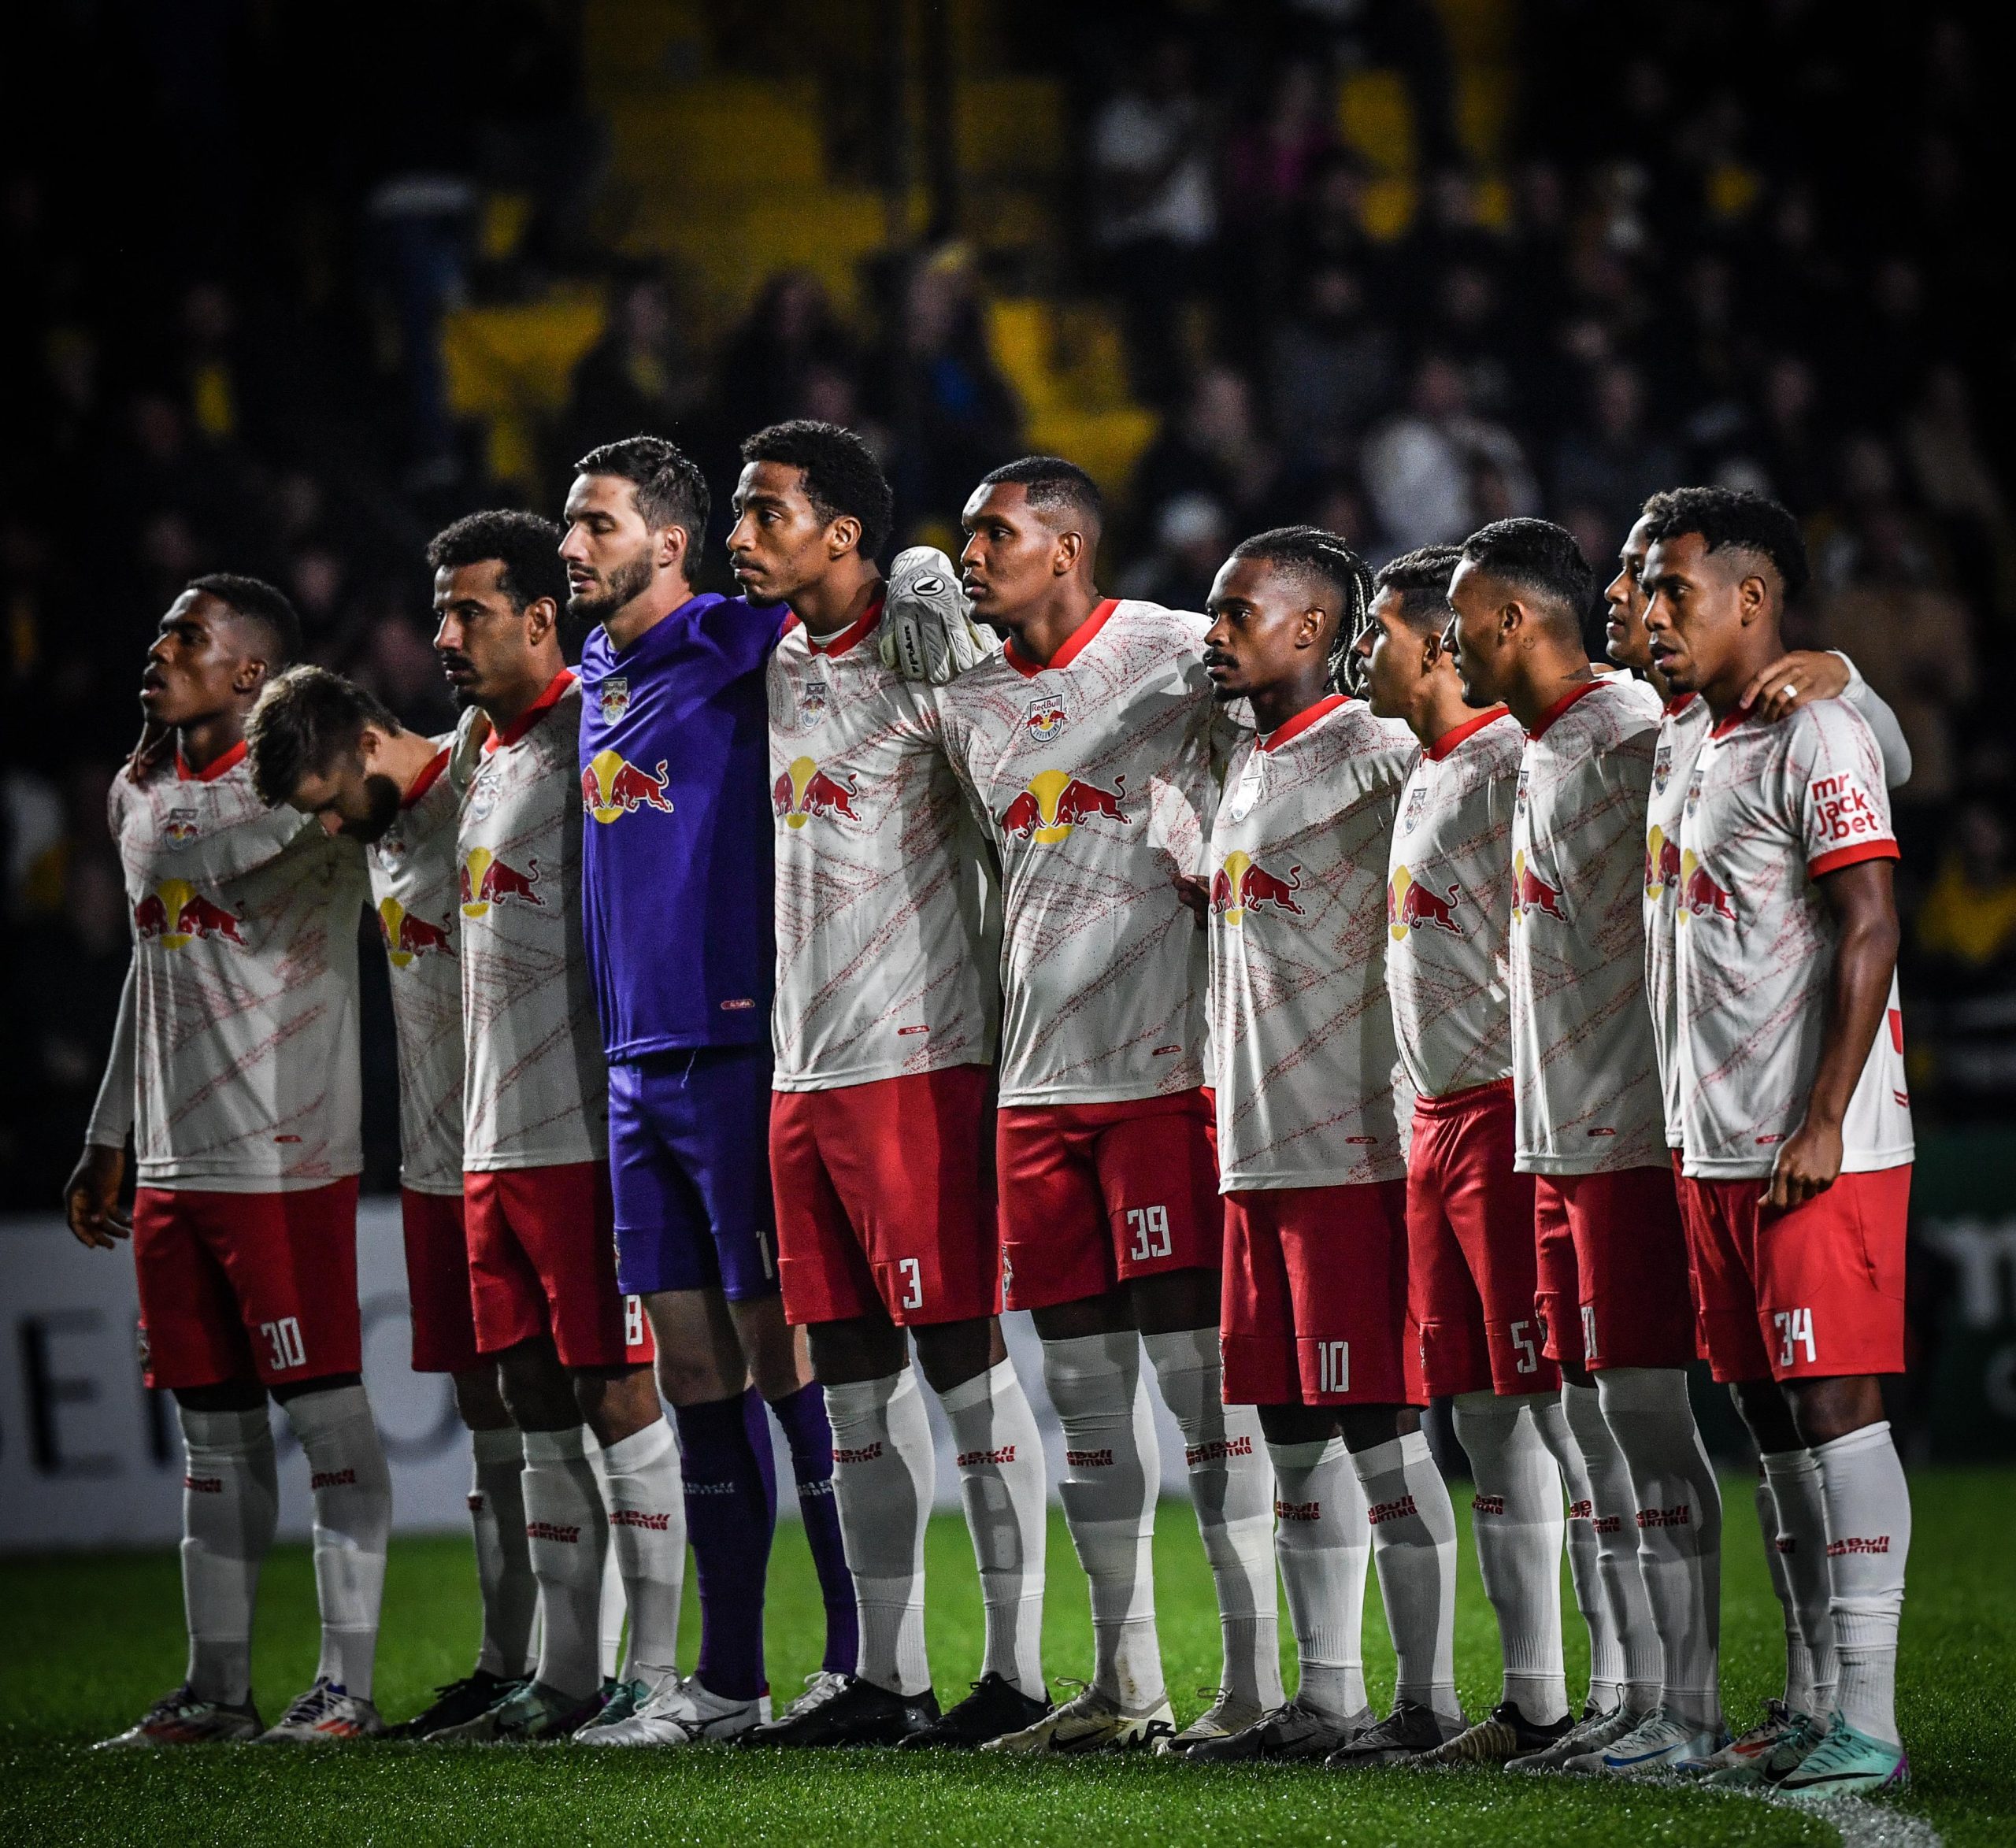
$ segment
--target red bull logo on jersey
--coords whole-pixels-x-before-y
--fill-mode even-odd
[[[654,772],[632,764],[613,750],[597,752],[580,773],[584,812],[603,825],[646,807],[668,815],[674,812],[674,804],[665,791],[669,781],[667,760],[661,760]]]
[[[600,683],[597,692],[601,717],[605,724],[614,724],[625,714],[630,702],[630,692],[627,676],[611,676]]]
[[[472,847],[464,858],[460,873],[461,904],[464,915],[474,919],[485,916],[493,905],[517,903],[545,909],[546,901],[536,889],[540,880],[536,859],[528,861],[528,870],[521,872],[497,857],[487,847]]]
[[[1514,852],[1512,915],[1515,921],[1536,913],[1544,913],[1559,921],[1566,922],[1561,890],[1543,879],[1529,865],[1523,847]]]
[[[202,895],[187,880],[171,880],[161,882],[137,901],[133,909],[135,935],[143,940],[159,942],[164,948],[176,951],[198,939],[221,939],[243,948],[242,917]]]
[[[169,809],[164,818],[161,827],[161,835],[165,845],[172,850],[188,846],[199,837],[200,832],[197,810],[192,807]]]
[[[1025,712],[1025,724],[1028,734],[1040,742],[1047,743],[1060,734],[1066,722],[1066,715],[1061,698],[1052,694],[1031,702]]]
[[[1678,916],[1681,923],[1691,917],[1713,917],[1734,922],[1736,917],[1730,894],[1714,880],[1690,848],[1681,856],[1678,885]]]
[[[862,819],[854,805],[855,786],[851,776],[843,781],[824,770],[809,756],[794,759],[773,785],[774,811],[790,829],[801,829],[814,817],[839,817],[858,822]]]
[[[1440,896],[1415,879],[1404,863],[1394,869],[1388,888],[1388,920],[1391,937],[1395,943],[1404,939],[1414,929],[1435,928],[1460,938],[1466,934],[1453,914],[1462,900],[1459,887],[1453,883],[1447,887],[1446,896]]]
[[[1294,895],[1302,887],[1300,865],[1291,866],[1284,879],[1254,861],[1241,850],[1229,854],[1213,876],[1211,892],[1212,909],[1230,925],[1241,926],[1247,913],[1270,906],[1276,913],[1301,917],[1307,915]]]
[[[382,900],[378,908],[379,920],[389,960],[395,968],[405,968],[421,956],[433,952],[453,956],[451,940],[447,928],[432,924],[406,909],[398,899],[388,897]]]
[[[1655,824],[1647,831],[1644,881],[1646,896],[1655,900],[1669,891],[1677,894],[1681,882],[1681,857],[1677,841],[1666,834]]]
[[[1024,790],[1013,799],[998,820],[1002,832],[1011,838],[1048,844],[1067,839],[1075,825],[1099,817],[1127,824],[1130,819],[1123,809],[1125,776],[1117,776],[1110,790],[1060,770],[1045,770],[1032,778]]]
[[[1674,747],[1672,741],[1669,739],[1660,742],[1655,750],[1653,776],[1654,792],[1662,795],[1670,780],[1674,759]]]

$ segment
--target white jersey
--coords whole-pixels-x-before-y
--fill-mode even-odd
[[[1868,724],[1846,702],[1830,699],[1803,707],[1775,725],[1733,716],[1708,734],[1699,752],[1681,818],[1676,964],[1685,1173],[1707,1178],[1768,1176],[1782,1143],[1803,1122],[1815,1075],[1828,1011],[1839,927],[1816,881],[1859,861],[1897,857],[1880,753]],[[1910,1162],[1914,1150],[1895,974],[1885,1021],[1877,1033],[1844,1122],[1844,1172],[1870,1172]]]
[[[1510,835],[1517,774],[1525,734],[1501,706],[1466,720],[1421,753],[1406,784],[1388,850],[1385,961],[1400,1059],[1414,1088],[1423,1097],[1443,1097],[1507,1078],[1511,1073],[1509,978],[1511,880]]]
[[[1386,930],[1386,859],[1400,792],[1420,748],[1406,725],[1374,718],[1362,701],[1334,694],[1234,753],[1210,838],[1210,991],[1221,1187],[1224,1191],[1332,1186],[1396,1180],[1405,1173],[1395,1099],[1396,1046],[1380,943]]]
[[[564,671],[520,720],[488,739],[460,806],[459,837],[463,1020],[466,1041],[465,1169],[486,1172],[586,1162],[606,1154],[607,1075],[597,1011],[584,954],[580,905],[581,810],[578,743],[581,702],[574,675]]]
[[[1000,1102],[1007,1106],[1116,1101],[1181,1093],[1203,1080],[1205,942],[1177,891],[1177,876],[1200,870],[1231,721],[1217,712],[1202,657],[1206,618],[1139,602],[1103,602],[1045,668],[1031,665],[1014,646],[964,673],[937,694],[946,751],[1001,855],[1004,883],[1003,991]]]
[[[1667,1165],[1659,1077],[1644,987],[1640,844],[1652,771],[1661,702],[1643,682],[1600,676],[1577,686],[1545,715],[1522,748],[1512,829],[1511,1020],[1516,1105],[1517,1169],[1540,1174],[1578,1174]]]
[[[461,790],[449,771],[452,735],[434,739],[439,753],[416,780],[391,828],[367,849],[371,893],[390,964],[390,988],[398,1043],[402,1187],[421,1193],[459,1195],[462,1188],[464,1053],[459,935],[458,835]]]
[[[822,644],[794,620],[773,652],[767,668],[769,750],[776,834],[776,991],[773,1016],[776,1090],[795,1092],[849,1085],[993,1059],[998,1005],[999,923],[977,829],[941,747],[932,690],[905,681],[881,662],[873,639],[880,605]]]
[[[122,772],[110,791],[108,816],[123,865],[135,945],[119,1037],[87,1140],[117,1146],[133,1128],[139,1184],[163,1189],[246,1193],[307,1190],[358,1172],[362,1166],[356,947],[367,883],[361,849],[289,808],[269,809],[255,793],[242,743],[198,774],[176,760],[136,785]]]
[[[1645,987],[1662,1082],[1663,1132],[1669,1149],[1681,1147],[1681,1077],[1674,1050],[1677,1032],[1677,1003],[1674,985],[1674,924],[1680,885],[1680,819],[1700,747],[1709,728],[1709,714],[1705,702],[1690,692],[1666,702],[1656,741],[1646,817],[1643,912],[1645,939]]]

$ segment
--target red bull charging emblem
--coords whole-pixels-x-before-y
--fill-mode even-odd
[[[632,764],[615,750],[605,750],[593,757],[580,773],[584,812],[604,825],[646,807],[667,814],[673,813],[674,804],[666,792],[669,780],[667,760],[661,760],[654,772]]]
[[[1669,891],[1677,894],[1681,881],[1681,858],[1678,843],[1655,824],[1648,830],[1645,855],[1644,887],[1647,898],[1656,899]]]
[[[1404,863],[1394,869],[1388,889],[1388,920],[1391,936],[1395,942],[1403,940],[1413,929],[1436,928],[1460,938],[1466,934],[1453,915],[1462,898],[1459,887],[1453,883],[1447,887],[1446,896],[1439,896],[1414,876]]]
[[[1067,839],[1073,826],[1099,817],[1126,824],[1129,819],[1123,809],[1125,776],[1116,776],[1111,790],[1057,769],[1039,772],[1010,803],[998,820],[1003,834],[1013,839],[1048,844]]]
[[[1291,866],[1284,879],[1258,864],[1241,850],[1228,854],[1213,876],[1211,891],[1212,909],[1232,926],[1242,925],[1247,913],[1268,906],[1278,913],[1303,917],[1306,913],[1293,895],[1302,887],[1300,865]]]
[[[774,810],[790,829],[800,829],[813,817],[839,817],[857,821],[862,819],[854,805],[854,785],[851,777],[843,781],[821,769],[813,758],[802,756],[794,760],[773,786]]]
[[[1691,917],[1713,917],[1731,921],[1737,920],[1730,893],[1717,882],[1690,848],[1681,854],[1679,869],[1679,918],[1683,923]]]
[[[187,880],[171,880],[161,882],[137,901],[133,909],[135,935],[143,940],[158,941],[168,950],[180,950],[194,940],[217,939],[243,948],[241,917],[201,894]]]
[[[544,909],[546,902],[536,889],[540,878],[536,859],[528,861],[524,872],[498,858],[487,847],[472,847],[463,861],[460,877],[461,903],[464,915],[474,919],[485,915],[492,905],[516,902]]]
[[[1515,920],[1541,913],[1560,922],[1566,921],[1561,889],[1541,878],[1529,863],[1523,847],[1514,852],[1512,916]]]
[[[453,956],[452,942],[446,928],[433,924],[406,909],[398,899],[388,897],[380,902],[378,916],[390,962],[396,968],[403,968],[410,965],[418,957],[432,952]]]

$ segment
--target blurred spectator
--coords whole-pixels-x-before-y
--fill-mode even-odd
[[[1259,428],[1251,387],[1243,375],[1228,366],[1214,366],[1195,381],[1180,417],[1166,425],[1139,463],[1133,485],[1136,500],[1143,508],[1156,509],[1180,494],[1201,494],[1221,506],[1241,537],[1266,524],[1267,506],[1280,476],[1279,457]]]
[[[1614,362],[1599,369],[1592,385],[1592,414],[1588,426],[1566,435],[1556,451],[1554,487],[1558,506],[1589,507],[1599,514],[1606,529],[1620,536],[1628,529],[1648,494],[1681,481],[1683,468],[1678,446],[1647,428],[1643,380],[1635,367]]]
[[[1487,518],[1533,513],[1540,509],[1537,487],[1517,439],[1505,426],[1470,416],[1462,376],[1447,358],[1438,354],[1426,357],[1416,372],[1408,409],[1382,427],[1366,446],[1364,465],[1367,486],[1380,523],[1381,547],[1392,554],[1430,543],[1459,542]]]
[[[768,425],[800,413],[809,375],[817,368],[850,375],[854,365],[854,344],[833,309],[823,283],[810,272],[794,269],[780,272],[765,282],[745,319],[730,336],[716,366],[717,413],[730,454],[743,437]]]
[[[1953,816],[1947,848],[1919,910],[1915,930],[1916,948],[1928,963],[1946,965],[1940,971],[1947,980],[1971,988],[1987,981],[2016,980],[2016,861],[2013,862],[2008,823],[1999,804],[1976,796],[1962,802]]]
[[[1282,320],[1274,334],[1270,380],[1273,421],[1292,462],[1299,465],[1333,466],[1352,455],[1372,420],[1389,406],[1397,383],[1400,343],[1391,327],[1370,317],[1359,276],[1340,265],[1326,263],[1309,274],[1299,313]]]
[[[1155,522],[1155,550],[1120,579],[1119,594],[1180,609],[1203,611],[1214,579],[1232,543],[1223,508],[1207,495],[1191,491],[1177,495],[1162,506]]]
[[[677,423],[695,406],[704,386],[680,342],[673,306],[664,282],[654,276],[632,280],[618,294],[608,331],[575,368],[565,426],[563,467],[597,444],[636,433],[672,435]]]

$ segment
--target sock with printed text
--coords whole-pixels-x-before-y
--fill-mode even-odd
[[[1773,1580],[1785,1613],[1787,1643],[1786,1703],[1794,1712],[1822,1717],[1833,1709],[1837,1690],[1838,1666],[1829,1599],[1825,1505],[1819,1466],[1810,1449],[1762,1454],[1758,1515]]]
[[[1370,1546],[1366,1504],[1342,1439],[1268,1446],[1276,1481],[1278,1558],[1300,1665],[1297,1699],[1337,1720],[1366,1716],[1368,1705],[1363,1675],[1362,1624]]]
[[[1663,1650],[1652,1618],[1638,1552],[1636,1499],[1629,1468],[1603,1416],[1597,1389],[1564,1383],[1561,1394],[1565,1417],[1587,1470],[1599,1558],[1599,1572],[1621,1642],[1625,1706],[1635,1713],[1649,1714],[1658,1705],[1664,1672]]]
[[[390,1472],[368,1398],[361,1384],[295,1394],[283,1407],[309,1464],[313,1514],[313,1551],[322,1634],[317,1679],[338,1684],[358,1699],[370,1699],[392,1511]]]
[[[985,1616],[985,1644],[981,1675],[999,1674],[1031,1698],[1047,1698],[1041,1655],[1041,1631],[1046,1568],[1047,1479],[1039,1428],[1012,1362],[1005,1358],[991,1368],[939,1396],[953,1437],[962,1502],[980,1576]]]
[[[1912,1513],[1907,1480],[1886,1420],[1881,1420],[1812,1449],[1824,1492],[1832,1620],[1840,1673],[1834,1706],[1851,1726],[1879,1741],[1894,1744],[1900,1739],[1894,1708],[1898,1642],[1912,1528]]]
[[[522,1434],[524,1465],[521,1479],[529,1556],[539,1590],[539,1639],[536,1679],[570,1699],[586,1699],[602,1683],[600,1612],[609,1528],[604,1498],[589,1458],[584,1426],[554,1431],[524,1430]]]
[[[1591,1476],[1582,1451],[1569,1426],[1563,1398],[1558,1393],[1526,1396],[1522,1402],[1540,1439],[1551,1456],[1558,1474],[1557,1488],[1566,1498],[1566,1541],[1575,1602],[1589,1637],[1590,1661],[1588,1700],[1595,1713],[1607,1713],[1623,1704],[1626,1697],[1626,1668],[1622,1627],[1603,1570]]]
[[[617,1563],[614,1528],[611,1527],[603,1560],[598,1616],[598,1659],[602,1681],[606,1685],[630,1678],[626,1662],[625,1628],[627,1606],[624,1580]],[[593,1471],[606,1513],[610,1505],[608,1476],[603,1450],[591,1431],[586,1446],[586,1457]]]
[[[1366,1498],[1374,1567],[1397,1659],[1396,1698],[1428,1707],[1445,1719],[1460,1720],[1453,1664],[1457,1539],[1453,1506],[1424,1432],[1416,1431],[1353,1455],[1351,1462]]]
[[[625,1676],[657,1687],[674,1670],[686,1554],[684,1497],[678,1448],[670,1424],[662,1417],[602,1450],[612,1554],[628,1612],[628,1643]]]
[[[803,1528],[811,1550],[825,1611],[826,1638],[821,1668],[839,1674],[855,1672],[858,1644],[856,1594],[842,1537],[840,1515],[835,1496],[834,1441],[821,1390],[816,1385],[808,1385],[770,1404],[789,1446]]]
[[[775,1474],[761,1397],[750,1389],[728,1398],[677,1407],[675,1411],[682,1458],[687,1525],[702,1617],[701,1645],[695,1676],[708,1691],[728,1699],[754,1701],[765,1691],[763,1613],[767,1572],[775,1523]],[[762,1437],[762,1452],[752,1441],[752,1427]]]
[[[850,1670],[877,1687],[907,1696],[919,1694],[931,1686],[925,1641],[925,1539],[935,1480],[935,1457],[925,1405],[912,1367],[895,1374],[824,1388],[827,1417],[830,1420],[839,1518],[858,1611],[858,1662]]]
[[[472,1431],[472,1482],[469,1499],[483,1613],[483,1629],[476,1665],[478,1669],[502,1679],[517,1679],[528,1672],[532,1627],[537,1602],[537,1587],[528,1550],[521,1479],[524,1464],[522,1436],[515,1427]]]
[[[264,1402],[248,1410],[208,1412],[176,1407],[185,1451],[181,1568],[189,1643],[187,1682],[198,1698],[243,1706],[250,1698],[250,1642],[259,1574],[274,1537],[278,1511],[276,1457],[267,1410]]]

